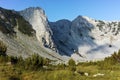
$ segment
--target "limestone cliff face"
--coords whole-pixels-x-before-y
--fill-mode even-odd
[[[27,57],[33,54],[39,54],[40,56],[48,58],[52,60],[58,60],[63,61],[64,59],[58,54],[54,51],[49,48],[52,48],[53,50],[53,43],[50,37],[51,37],[52,33],[51,35],[50,29],[49,29],[47,24],[47,20],[45,16],[42,11],[36,10],[39,8],[34,8],[36,9],[34,13],[34,11],[30,14],[34,14],[37,16],[33,16],[33,18],[30,17],[31,24],[22,17],[17,11],[9,10],[1,8],[0,9],[0,40],[4,42],[7,46],[7,53],[8,55],[17,56]],[[44,16],[43,17],[39,15],[40,11]],[[37,17],[39,18],[41,19],[37,19]]]
[[[22,11],[20,11],[20,13],[33,27],[33,28],[36,32],[36,36],[40,43],[40,44],[45,46],[46,47],[53,49],[55,49],[54,42],[53,44],[52,37],[52,32],[50,28],[49,27],[47,18],[44,11],[40,8],[38,7],[35,8],[33,7],[29,8],[28,8]]]

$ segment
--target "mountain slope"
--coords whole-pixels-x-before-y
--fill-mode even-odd
[[[37,31],[33,28],[31,24],[25,20],[22,16],[20,16],[18,12],[14,11],[1,8],[0,9],[0,40],[4,42],[7,46],[7,53],[8,55],[17,56],[27,57],[35,53],[35,54],[39,54],[40,56],[48,58],[54,60],[61,60],[63,61],[62,57],[58,54],[55,54],[57,53],[53,51],[40,44],[43,44],[37,39],[39,38],[36,38]],[[46,37],[46,34],[43,35]],[[44,28],[43,25],[42,27]]]
[[[49,27],[47,17],[46,18],[44,11],[40,8],[38,7],[34,8],[36,7],[31,7],[29,8],[28,8],[24,10],[19,12],[33,27],[33,28],[36,32],[36,36],[39,41],[40,41],[40,45],[44,45],[44,46],[52,49],[55,50],[55,46],[51,38],[52,36],[52,32]]]
[[[42,57],[46,57],[53,60],[67,61],[70,57],[77,61],[96,60],[105,58],[106,57],[111,55],[114,51],[118,51],[119,48],[120,50],[120,22],[110,22],[92,19],[84,16],[79,16],[72,21],[67,20],[65,19],[54,22],[49,22],[46,16],[44,11],[41,8],[37,7],[31,7],[24,10],[18,12],[11,10],[0,8],[0,40],[4,41],[7,45],[8,48],[7,53],[8,55],[21,56],[25,57],[29,56],[34,53],[36,53],[42,56]]]
[[[113,52],[118,50],[119,48],[120,50],[120,45],[119,47],[120,42],[119,37],[120,39],[120,31],[119,26],[120,28],[120,22],[108,22],[104,21],[96,20],[86,17],[82,16],[78,16],[77,18],[72,21],[64,20],[60,20],[56,22],[50,22],[50,26],[53,32],[54,38],[53,38],[57,47],[58,47],[59,52],[63,55],[68,55],[75,59],[76,61],[87,60],[95,60],[102,59],[107,56],[110,56]]]

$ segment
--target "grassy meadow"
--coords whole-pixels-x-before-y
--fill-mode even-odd
[[[63,63],[55,65],[50,64],[52,61],[46,58],[43,58],[36,54],[32,55],[32,56],[25,59],[21,58],[23,57],[18,57],[8,56],[6,53],[7,48],[1,41],[0,46],[0,80],[120,80],[120,49],[118,52],[114,52],[114,54],[109,57],[105,58],[103,61],[89,62],[81,62],[76,65],[74,60],[72,59],[71,58],[68,62],[68,64],[63,64]]]

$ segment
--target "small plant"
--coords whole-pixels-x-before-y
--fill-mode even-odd
[[[68,62],[69,68],[69,70],[74,71],[76,71],[76,64],[74,60],[72,59],[71,58]]]
[[[74,60],[72,59],[71,58],[68,62],[68,65],[71,66],[75,66],[76,65]]]
[[[8,80],[20,80],[20,78],[15,76],[10,76]]]
[[[43,66],[43,61],[44,61],[42,57],[41,57],[37,54],[36,54],[32,55],[32,56],[25,59],[24,63],[25,69],[34,70],[38,70],[42,68]]]
[[[0,55],[6,56],[7,46],[2,42],[4,41],[0,41]]]
[[[65,69],[66,65],[62,63],[59,63],[57,66],[58,69]]]

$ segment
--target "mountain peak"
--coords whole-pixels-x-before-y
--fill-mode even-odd
[[[45,14],[45,12],[42,8],[38,7],[31,7],[27,8],[19,12],[26,12],[24,11],[31,13],[35,12],[33,11],[38,11],[42,14]]]
[[[38,7],[29,7],[25,9],[37,10],[42,10],[42,8]]]
[[[88,20],[86,21],[95,20],[87,16],[78,15],[80,16],[78,16],[74,19],[79,20],[81,21],[82,20]]]
[[[27,22],[28,21],[33,27],[33,28],[36,32],[36,36],[40,43],[40,45],[44,45],[44,46],[49,48],[53,48],[54,46],[51,35],[52,35],[51,29],[49,27],[48,20],[45,14],[44,10],[39,7],[30,7],[26,9],[19,12],[21,16],[23,16]]]

